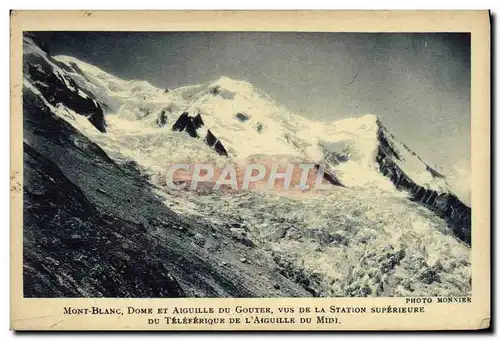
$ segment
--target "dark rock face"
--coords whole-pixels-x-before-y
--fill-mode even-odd
[[[209,129],[207,132],[207,134],[205,140],[206,144],[211,147],[215,146],[214,145],[218,140],[212,133]]]
[[[106,132],[106,124],[104,114],[102,109],[98,102],[93,99],[82,90],[77,85],[72,78],[64,74],[56,74],[53,68],[42,56],[35,54],[24,55],[23,66],[23,72],[31,78],[34,84],[48,102],[53,105],[61,104],[74,111],[79,114],[84,115],[100,132]]]
[[[268,256],[267,261],[271,261],[270,255],[233,239],[226,226],[210,226],[173,213],[154,193],[141,168],[132,162],[118,165],[98,146],[53,112],[29,87],[23,90],[24,169],[23,198],[23,244],[23,280],[25,297],[183,297],[239,297],[306,296],[311,295],[295,283],[276,273],[274,268],[262,268],[250,263],[240,263],[236,260],[225,266],[219,265],[236,254],[249,258]],[[282,288],[278,291],[271,291],[267,288],[278,282]],[[262,275],[255,279],[256,270],[262,270]]]
[[[224,156],[228,156],[228,154],[226,150],[220,140],[217,140],[217,141],[214,146],[214,150],[220,155]]]
[[[173,213],[154,193],[142,170],[131,162],[119,166],[101,148],[79,132],[63,119],[55,115],[36,94],[27,88],[23,91],[24,147],[24,226],[23,269],[24,297],[198,297],[309,296],[308,292],[275,272],[275,268],[263,269],[263,275],[255,279],[256,264],[239,263],[223,266],[219,264],[240,253],[247,258],[256,257],[259,249],[250,247],[232,238],[225,226],[209,226]],[[283,288],[278,292],[270,292],[267,288],[278,281]]]
[[[467,206],[454,195],[450,193],[440,193],[423,187],[417,184],[410,178],[404,172],[394,161],[393,158],[400,160],[400,156],[386,136],[386,131],[379,121],[378,134],[379,146],[376,160],[380,167],[380,171],[393,182],[398,189],[409,193],[413,201],[420,203],[446,220],[455,236],[470,245],[471,239],[471,208]],[[438,172],[427,165],[427,170],[435,177],[444,177]]]
[[[179,117],[176,122],[172,128],[175,131],[186,131],[191,137],[195,138],[199,138],[197,131],[200,127],[204,125],[201,115],[199,113],[194,117],[189,116],[188,112],[183,112]],[[207,145],[211,147],[220,155],[225,156],[229,156],[221,141],[216,138],[210,130],[208,130],[204,140]]]
[[[319,146],[322,151],[324,155],[324,160],[333,165],[337,165],[341,163],[345,162],[349,160],[349,156],[346,150],[343,150],[339,152],[336,152],[328,151],[326,147],[320,144],[319,145]]]
[[[187,112],[183,112],[181,115],[174,124],[172,128],[173,131],[181,131],[179,132],[185,131],[192,137],[197,138],[199,137],[196,131],[197,129],[197,124],[195,124],[194,119],[194,118],[189,116]]]

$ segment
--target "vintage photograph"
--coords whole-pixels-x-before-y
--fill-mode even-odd
[[[28,298],[117,297],[129,298],[202,297],[361,297],[470,296],[472,291],[471,232],[471,33],[240,32],[24,31],[22,53],[23,181],[23,297]]]

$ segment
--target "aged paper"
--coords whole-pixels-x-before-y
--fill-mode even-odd
[[[15,330],[466,330],[490,327],[490,24],[488,11],[12,11],[11,23],[11,328]]]

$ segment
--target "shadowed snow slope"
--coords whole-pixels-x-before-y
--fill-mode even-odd
[[[107,258],[129,268],[137,251],[145,249],[141,259],[145,275],[138,284],[143,290],[127,286],[137,273],[102,267],[124,285],[122,292],[104,287],[104,278],[93,272],[94,264],[87,261],[81,268],[74,262],[68,263],[59,277],[41,276],[39,286],[29,285],[24,290],[35,296],[110,296],[115,293],[121,296],[387,296],[466,294],[470,292],[470,208],[461,202],[446,181],[446,176],[427,163],[389,133],[375,115],[367,115],[328,123],[311,121],[287,110],[251,84],[222,77],[210,83],[166,90],[157,88],[145,81],[123,80],[73,57],[48,55],[29,37],[24,38],[24,65],[25,173],[25,213],[44,217],[25,220],[25,244],[29,249],[25,258],[25,279],[35,278],[40,268],[59,266],[63,258],[86,258],[91,242],[102,242],[118,253],[121,259]],[[286,160],[293,163],[325,164],[333,179],[342,184],[324,192],[309,191],[271,192],[258,191],[177,191],[164,186],[165,173],[172,163],[210,163],[222,168],[227,164],[273,159]],[[75,212],[58,200],[61,212],[46,216],[38,207],[34,187],[41,185],[43,200],[50,202],[59,183],[64,183],[63,194],[73,199],[81,211]],[[62,255],[51,244],[72,242],[73,238],[79,240]],[[165,287],[147,286],[148,279],[157,280],[157,274],[166,278]],[[40,227],[43,222],[66,231],[54,234]],[[100,241],[91,241],[92,235],[85,223],[95,229]],[[35,239],[44,239],[44,245],[37,248]],[[138,239],[134,246],[128,242],[132,237]]]

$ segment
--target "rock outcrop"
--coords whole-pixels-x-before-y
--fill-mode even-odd
[[[188,112],[183,112],[179,117],[172,127],[172,130],[181,132],[184,131],[194,138],[198,138],[197,127],[194,121],[194,118],[189,116]]]
[[[224,156],[228,156],[228,154],[226,150],[220,140],[217,139],[210,130],[207,130],[207,133],[205,139],[206,144],[214,148],[215,151],[220,155]]]
[[[24,297],[75,297],[84,296],[107,297],[184,297],[185,293],[160,259],[144,254],[143,250],[152,248],[153,242],[144,232],[144,228],[141,224],[121,220],[114,217],[102,215],[86,197],[82,191],[65,176],[58,166],[43,156],[28,144],[24,144],[24,250],[23,255]]]
[[[103,110],[98,102],[80,88],[70,76],[63,74],[55,69],[55,64],[49,55],[45,56],[33,53],[24,54],[23,63],[23,74],[31,79],[32,83],[49,103],[55,106],[61,104],[77,113],[86,117],[92,124],[97,129],[102,132],[106,132],[106,124]],[[25,44],[32,43],[25,40]]]
[[[330,171],[327,169],[324,170],[323,178],[328,182],[333,185],[340,186],[344,186],[340,181],[335,175],[333,171]],[[314,167],[317,170],[321,169],[319,164],[315,164]]]
[[[219,140],[218,139],[214,146],[214,149],[219,155],[224,156],[228,156],[228,154],[221,141]]]

